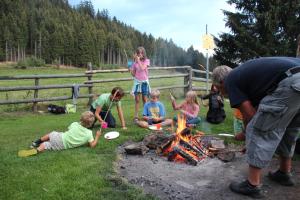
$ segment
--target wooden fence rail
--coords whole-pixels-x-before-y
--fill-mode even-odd
[[[0,87],[0,92],[22,91],[27,90],[34,90],[33,98],[27,99],[0,100],[0,105],[12,104],[29,103],[33,103],[33,111],[37,111],[37,105],[39,102],[54,101],[58,101],[72,99],[72,95],[68,96],[63,96],[43,98],[39,98],[39,90],[57,89],[68,88],[72,88],[74,84],[50,85],[40,85],[40,80],[43,79],[68,78],[81,77],[85,77],[88,79],[81,84],[76,84],[80,87],[88,87],[88,94],[80,94],[77,98],[89,98],[89,104],[92,103],[93,98],[95,94],[93,92],[93,88],[97,87],[97,83],[119,82],[122,81],[132,81],[133,77],[123,78],[110,78],[97,80],[92,78],[96,75],[94,74],[111,73],[128,73],[128,69],[114,69],[112,70],[89,70],[82,74],[65,74],[43,75],[27,75],[5,76],[0,76],[0,81],[13,80],[30,79],[34,80],[34,86],[18,86]],[[149,70],[176,70],[181,72],[165,75],[161,75],[149,76],[149,79],[165,79],[179,77],[184,77],[184,83],[180,85],[168,85],[170,86],[163,85],[156,88],[162,90],[166,89],[184,88],[185,92],[189,90],[207,90],[207,88],[201,87],[193,87],[192,82],[207,82],[207,80],[203,78],[199,78],[193,77],[193,73],[206,73],[205,71],[197,70],[192,69],[190,66],[174,66],[170,67],[150,67]]]

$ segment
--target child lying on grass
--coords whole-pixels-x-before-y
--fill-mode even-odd
[[[31,146],[32,150],[22,150],[17,154],[21,157],[25,157],[29,156],[34,155],[45,150],[61,150],[78,147],[84,145],[88,143],[91,148],[93,148],[97,145],[101,132],[97,131],[95,139],[93,137],[92,131],[88,129],[93,125],[95,118],[93,112],[87,111],[81,114],[80,122],[74,122],[68,127],[68,131],[64,132],[60,132],[52,131],[51,133],[47,134],[33,142]]]

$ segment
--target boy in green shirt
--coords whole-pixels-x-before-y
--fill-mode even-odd
[[[101,95],[93,102],[91,106],[90,111],[94,113],[95,115],[96,121],[97,119],[103,128],[104,124],[111,128],[115,128],[116,124],[115,119],[111,113],[111,108],[115,106],[116,106],[121,124],[123,129],[127,129],[126,127],[122,109],[120,99],[124,96],[124,92],[122,88],[118,87],[116,87],[112,89],[111,93],[105,93]]]
[[[93,137],[92,131],[87,128],[91,127],[94,122],[95,118],[93,112],[87,111],[81,114],[80,122],[74,122],[69,126],[67,131],[63,133],[54,131],[48,134],[47,134],[33,142],[31,146],[33,148],[30,150],[23,150],[19,151],[19,157],[25,157],[29,156],[34,155],[45,150],[60,150],[78,147],[88,143],[91,148],[93,148],[97,145],[101,132],[97,131],[95,139]]]

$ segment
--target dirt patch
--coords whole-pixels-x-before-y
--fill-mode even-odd
[[[196,199],[207,200],[228,200],[251,199],[247,197],[233,193],[229,190],[228,186],[231,181],[238,180],[243,180],[247,174],[247,165],[243,154],[237,153],[235,159],[231,162],[225,163],[216,158],[207,158],[196,166],[192,166],[185,164],[170,162],[165,158],[156,155],[154,151],[150,151],[145,156],[127,155],[124,152],[123,147],[118,148],[120,159],[118,163],[119,174],[130,183],[142,188],[148,194],[150,194],[160,199],[167,199],[180,200],[187,199],[192,200]],[[275,169],[278,161],[274,160],[269,167],[263,171],[263,189],[266,199],[279,200],[285,199],[292,200],[300,199],[300,162],[293,162],[293,172],[296,182],[296,186],[292,187],[285,187],[269,181],[266,175],[270,169]]]

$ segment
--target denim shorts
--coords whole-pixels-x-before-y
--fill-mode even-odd
[[[281,81],[275,91],[263,98],[260,103],[256,113],[246,128],[246,136],[247,158],[248,163],[254,167],[263,168],[267,166],[275,152],[279,155],[288,158],[292,157],[294,152],[296,141],[299,136],[300,130],[300,73],[297,73]]]
[[[140,93],[144,96],[149,96],[150,92],[150,86],[148,81],[138,81],[134,80],[133,93],[135,95],[139,94]]]

